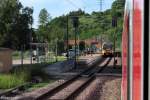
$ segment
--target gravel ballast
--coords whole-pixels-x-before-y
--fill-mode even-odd
[[[121,77],[107,76],[100,76],[102,77],[97,77],[96,80],[93,81],[79,96],[76,96],[78,97],[74,99],[77,100],[121,100]]]

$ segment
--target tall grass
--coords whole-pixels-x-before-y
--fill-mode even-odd
[[[27,73],[22,71],[23,72],[18,73],[4,74],[0,74],[0,89],[9,89],[17,86],[23,84],[27,81],[29,77]]]
[[[21,51],[15,51],[12,53],[12,57],[15,61],[15,59],[21,59]],[[26,58],[30,57],[30,52],[28,51],[24,51],[23,54],[24,58]]]
[[[36,64],[34,65],[26,65],[22,67],[23,66],[18,66],[18,67],[13,69],[9,74],[0,74],[0,89],[9,89],[25,83],[26,82],[27,82],[31,81],[32,77],[37,76],[39,76],[44,79],[48,79],[46,78],[48,77],[42,69],[44,68],[42,67],[46,65],[45,64],[39,65],[40,64]]]

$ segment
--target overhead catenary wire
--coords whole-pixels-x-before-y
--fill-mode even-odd
[[[99,6],[100,8],[99,8],[99,12],[102,12],[102,9],[103,9],[103,0],[98,0],[99,1]],[[100,43],[101,43],[101,48],[102,48],[102,44],[103,44],[103,38],[102,35],[99,37],[100,40]],[[104,31],[102,27],[102,34],[104,33]],[[102,49],[101,49],[101,53],[102,53]],[[104,24],[100,22],[101,24]],[[101,37],[101,38],[100,37]]]
[[[88,8],[93,6],[95,6],[88,3],[86,2],[89,0],[80,0],[83,2],[84,6],[84,11],[86,7],[87,8]],[[94,9],[93,11],[95,11]]]
[[[89,8],[89,4],[84,0],[82,0],[82,1],[84,5],[84,7],[85,9],[88,5]]]
[[[103,9],[103,0],[98,0],[98,2],[97,2],[99,6],[99,11],[101,12]]]
[[[79,7],[70,0],[66,0],[66,1],[76,8],[79,9],[81,7]]]
[[[86,1],[82,0],[82,1],[84,5],[83,9],[84,7],[84,12],[86,8],[86,3],[87,5]]]
[[[77,6],[75,3],[70,0],[66,0],[67,2],[73,6],[78,9],[82,9],[80,8],[84,9],[84,12],[86,8],[90,6],[85,0],[80,0],[83,2],[84,6],[82,7]]]

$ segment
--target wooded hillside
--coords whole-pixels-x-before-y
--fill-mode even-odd
[[[40,24],[39,28],[36,33],[37,33],[39,37],[43,37],[44,40],[40,39],[38,40],[42,41],[46,40],[49,42],[54,42],[57,38],[59,41],[63,41],[67,39],[66,32],[67,34],[67,16],[69,16],[68,26],[69,28],[69,39],[74,39],[74,34],[71,16],[79,16],[79,28],[78,30],[79,38],[83,40],[83,39],[87,39],[97,37],[103,36],[105,41],[106,40],[113,41],[114,29],[112,26],[112,17],[115,16],[116,16],[118,20],[116,32],[117,40],[117,47],[120,48],[121,44],[121,38],[123,27],[124,6],[125,1],[126,0],[116,0],[112,5],[111,9],[109,9],[103,12],[92,12],[92,14],[85,13],[85,12],[80,9],[77,11],[73,11],[68,14],[69,15],[63,15],[59,17],[52,19],[44,26],[41,26]]]

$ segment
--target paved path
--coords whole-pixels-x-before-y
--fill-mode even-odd
[[[84,56],[79,57],[78,61],[77,62],[77,63],[83,65],[81,64],[85,65],[89,65],[90,63],[94,63],[92,62],[101,57],[101,54],[94,54],[90,55],[92,54]]]
[[[74,67],[74,60],[67,60],[69,61],[58,62],[49,66],[45,69],[46,73],[48,73],[50,75],[60,75],[58,74],[63,73],[73,69]],[[95,54],[91,55],[83,56],[79,58],[77,63],[79,64],[80,62],[80,64],[89,65],[93,64],[96,58],[97,60],[98,56],[100,59],[100,55]]]
[[[21,65],[21,59],[16,59],[18,60],[13,60],[12,62],[13,66]],[[30,58],[26,59],[24,59],[23,62],[23,64],[31,64]],[[37,63],[37,61],[32,61],[33,64]]]

